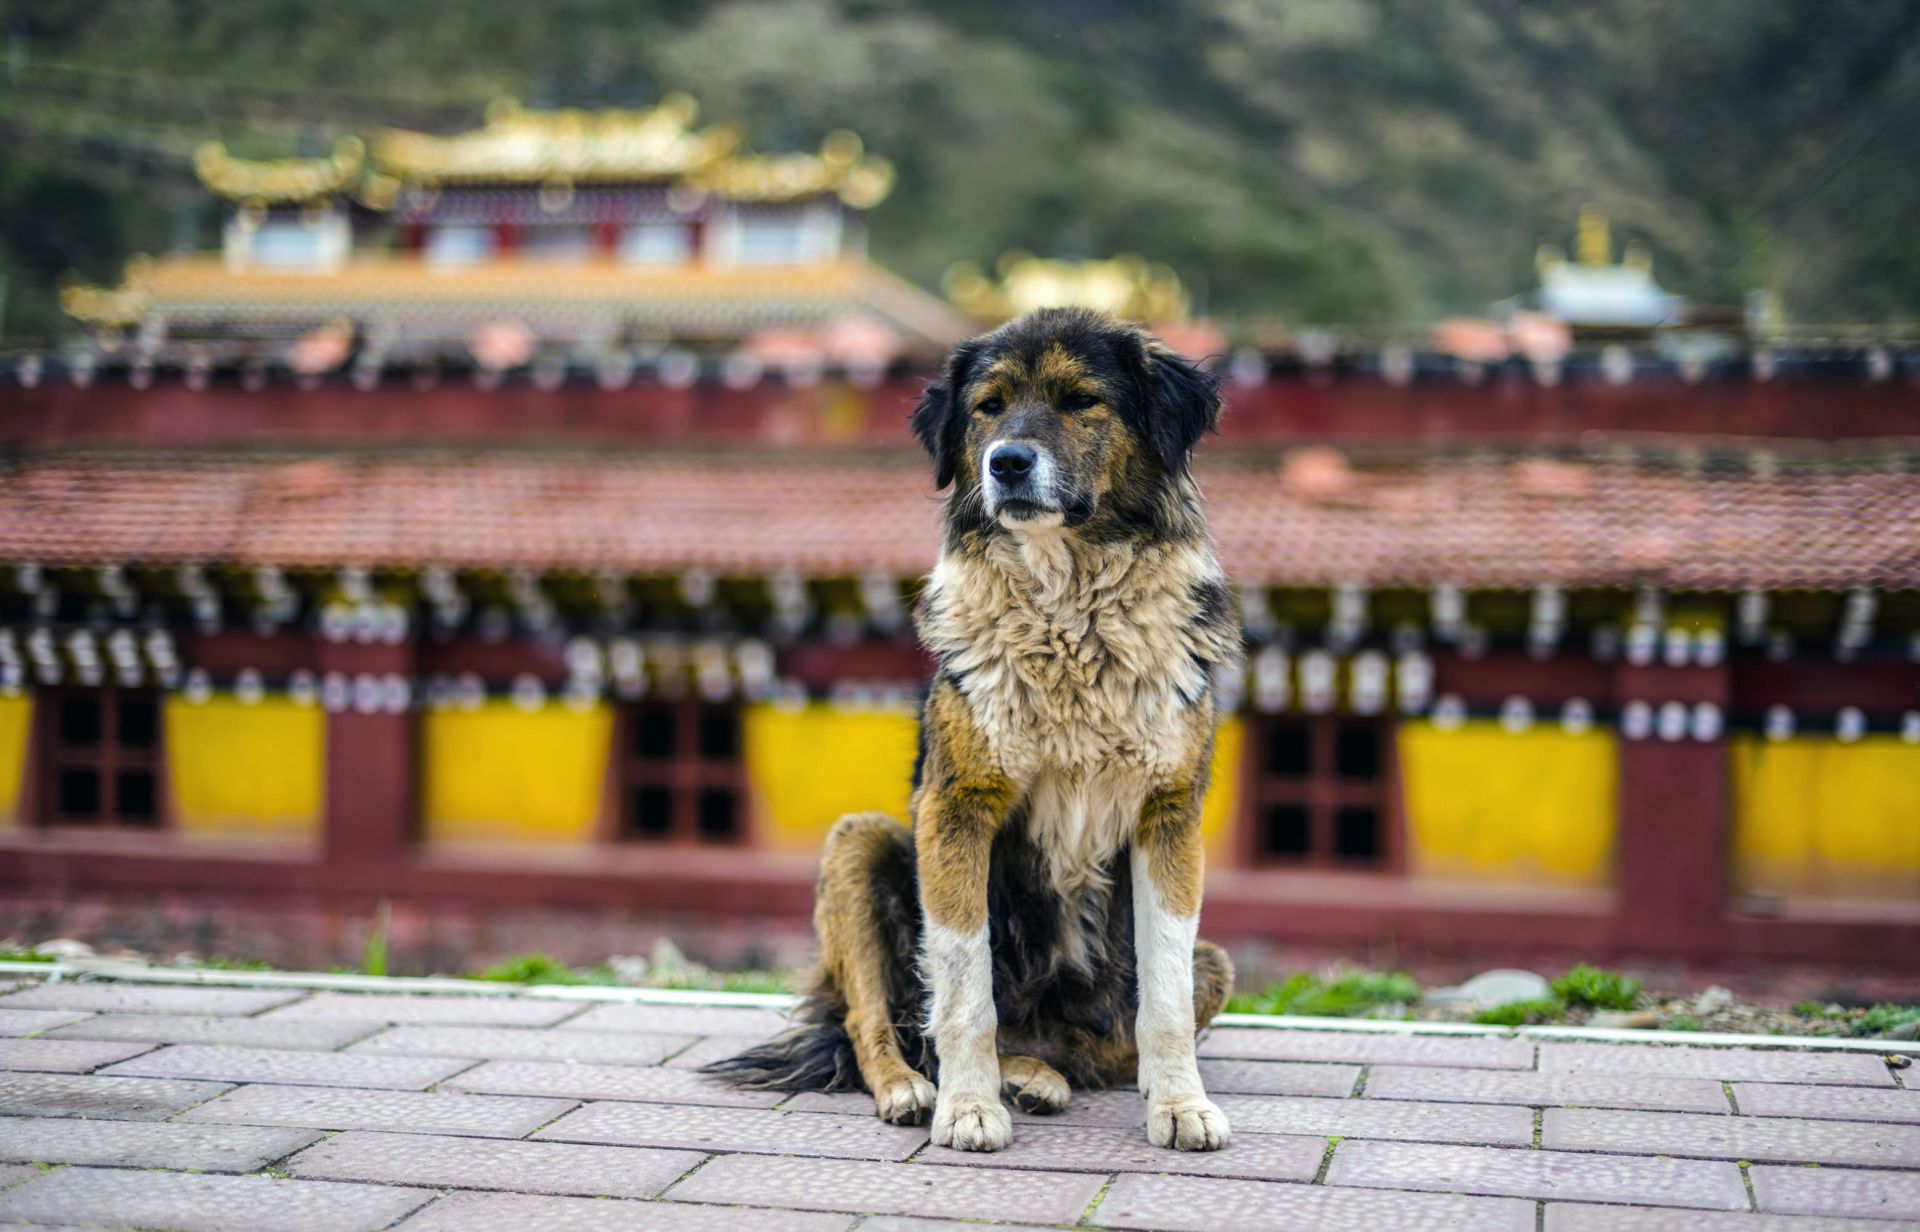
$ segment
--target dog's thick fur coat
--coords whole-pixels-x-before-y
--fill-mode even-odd
[[[1209,1150],[1227,1142],[1228,1124],[1200,1087],[1193,1036],[1223,1005],[1233,977],[1223,952],[1196,938],[1202,860],[1199,824],[1215,729],[1212,674],[1238,664],[1242,640],[1189,468],[1190,451],[1220,414],[1215,383],[1144,332],[1091,312],[1047,309],[956,348],[943,380],[929,388],[912,421],[948,497],[942,551],[918,605],[917,630],[939,665],[924,705],[909,829],[878,813],[844,817],[828,836],[815,915],[822,952],[791,1032],[710,1068],[743,1084],[784,1089],[869,1089],[883,1119],[919,1124],[931,1113],[936,1143],[990,1151],[1011,1141],[1002,1091],[1028,1112],[1064,1108],[1072,1085],[1100,1088],[1138,1078],[1155,1144]]]

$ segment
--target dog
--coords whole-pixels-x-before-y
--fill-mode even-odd
[[[916,630],[938,665],[923,704],[908,827],[880,813],[844,816],[828,834],[814,911],[820,954],[789,1032],[708,1069],[744,1086],[788,1090],[867,1090],[887,1122],[931,1125],[934,1143],[964,1150],[995,1151],[1013,1139],[1003,1093],[1025,1112],[1061,1111],[1073,1086],[1103,1088],[1138,1079],[1151,1143],[1184,1150],[1218,1150],[1230,1137],[1228,1121],[1203,1090],[1194,1041],[1230,995],[1233,971],[1223,950],[1197,938],[1203,860],[1200,821],[1216,724],[1213,675],[1240,663],[1243,639],[1190,469],[1191,452],[1222,412],[1216,381],[1143,330],[1089,310],[1047,308],[958,346],[909,419],[946,497],[941,551],[916,608]]]

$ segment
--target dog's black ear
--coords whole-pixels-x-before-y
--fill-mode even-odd
[[[1180,475],[1186,472],[1193,449],[1203,435],[1218,428],[1222,407],[1218,379],[1183,358],[1155,339],[1144,339],[1141,346],[1142,384],[1145,406],[1143,437],[1171,474]]]
[[[966,414],[963,400],[972,365],[980,350],[978,342],[965,342],[955,348],[942,378],[927,387],[909,419],[909,426],[927,450],[934,464],[936,487],[942,489],[952,482],[964,441]]]

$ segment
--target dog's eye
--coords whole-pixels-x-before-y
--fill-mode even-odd
[[[1094,395],[1083,391],[1078,391],[1069,394],[1062,398],[1060,405],[1063,410],[1070,411],[1083,411],[1089,409],[1097,404],[1098,400]]]
[[[1003,399],[997,395],[993,395],[981,400],[977,405],[976,409],[985,414],[996,415],[1003,411],[1005,404]]]

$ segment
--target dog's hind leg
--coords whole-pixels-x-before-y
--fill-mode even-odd
[[[1194,1003],[1196,1032],[1204,1029],[1222,1010],[1233,992],[1235,973],[1231,961],[1220,945],[1200,939],[1194,945]]]
[[[923,1124],[931,1113],[937,1093],[933,1084],[904,1061],[895,1027],[896,1018],[917,1016],[919,1005],[893,1005],[889,990],[899,949],[885,933],[878,900],[882,881],[895,872],[905,884],[885,887],[891,896],[913,905],[912,862],[907,829],[898,822],[878,812],[844,816],[830,832],[822,860],[815,916],[822,949],[822,967],[845,1006],[844,1026],[862,1079],[874,1096],[877,1116],[896,1124]]]
[[[1050,1114],[1065,1110],[1070,1098],[1070,1089],[1067,1080],[1051,1066],[1035,1057],[1016,1054],[1002,1054],[999,1058],[1002,1092],[1018,1108],[1027,1113]]]

